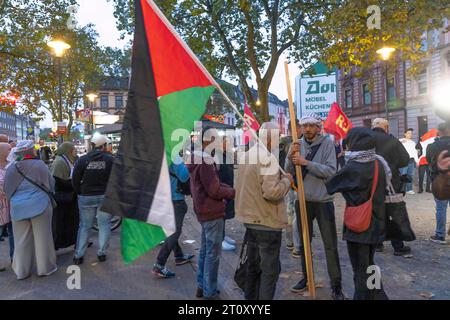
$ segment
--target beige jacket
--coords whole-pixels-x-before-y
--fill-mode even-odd
[[[262,146],[255,145],[251,149],[238,159],[238,168],[235,186],[236,191],[235,206],[236,217],[238,221],[247,224],[253,224],[276,229],[284,229],[287,225],[287,216],[285,206],[284,198],[290,189],[290,183],[289,179],[281,177],[281,173],[278,166],[278,162],[275,156],[266,152]]]

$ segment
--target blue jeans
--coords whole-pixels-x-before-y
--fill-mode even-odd
[[[414,159],[410,159],[407,167],[401,168],[400,169],[400,174],[402,175],[406,174],[413,182],[414,174],[414,170],[416,166],[415,160]],[[413,186],[412,182],[410,183],[406,183],[405,193],[406,192],[411,191],[413,190]]]
[[[217,294],[217,288],[218,272],[221,252],[223,237],[224,218],[220,218],[215,220],[205,222],[201,222],[202,229],[201,240],[201,245],[198,262],[197,282],[199,288],[203,289],[203,295],[206,299]]]
[[[435,199],[436,205],[436,221],[437,223],[435,235],[438,237],[442,237],[445,238],[446,234],[445,235],[446,227],[446,222],[447,208],[450,204],[450,200],[439,200]]]
[[[96,216],[99,230],[99,249],[97,253],[98,256],[106,254],[106,251],[109,246],[109,242],[111,233],[111,225],[110,221],[112,216],[111,215],[100,210],[100,207],[104,198],[104,195],[92,196],[83,196],[79,195],[78,200],[80,219],[79,229],[78,231],[75,258],[79,258],[83,257],[86,251],[88,244],[90,230],[93,226],[94,220]]]

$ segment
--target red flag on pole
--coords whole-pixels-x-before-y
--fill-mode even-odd
[[[351,122],[336,102],[332,104],[332,105],[328,116],[324,124],[324,131],[335,136],[337,140],[344,139],[349,131],[353,126]]]
[[[250,109],[250,107],[246,104],[244,107],[244,117],[245,121],[244,126],[244,144],[246,145],[251,141],[253,137],[249,128],[255,131],[259,130],[260,126],[258,122]]]

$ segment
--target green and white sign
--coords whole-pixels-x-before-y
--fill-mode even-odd
[[[299,77],[300,96],[298,97],[300,118],[301,117],[309,113],[317,113],[324,120],[326,119],[332,104],[337,101],[337,95],[336,76],[333,72],[332,74]]]

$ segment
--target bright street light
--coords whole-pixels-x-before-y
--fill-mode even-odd
[[[94,128],[94,119],[93,115],[94,105],[95,100],[98,96],[98,95],[94,93],[90,93],[86,95],[91,103],[90,110],[90,126],[92,131]]]
[[[392,53],[393,53],[397,50],[396,49],[392,47],[385,46],[375,52],[382,57],[380,58],[386,62],[384,62],[385,66],[385,117],[389,122],[389,117],[388,96],[388,61]]]
[[[90,102],[94,102],[95,100],[95,99],[99,96],[94,93],[90,93],[86,95],[88,98]]]
[[[437,87],[432,90],[431,95],[431,99],[432,105],[435,110],[437,114],[444,116],[446,118],[450,117],[450,81],[448,80],[442,83]]]
[[[66,50],[70,48],[71,48],[71,46],[65,42],[61,40],[52,40],[47,43],[48,46],[54,50],[55,56],[60,57],[62,57],[65,51]]]
[[[62,100],[62,68],[61,63],[62,57],[65,51],[71,47],[70,45],[61,40],[52,40],[47,43],[48,46],[53,49],[55,56],[57,57],[58,73],[59,91],[58,89],[59,95],[59,122],[63,122]],[[60,135],[59,142],[61,145],[64,141],[62,140],[64,140],[63,135]]]
[[[375,52],[381,56],[382,60],[387,61],[390,57],[392,53],[396,51],[396,49],[391,47],[384,47],[380,49]]]

